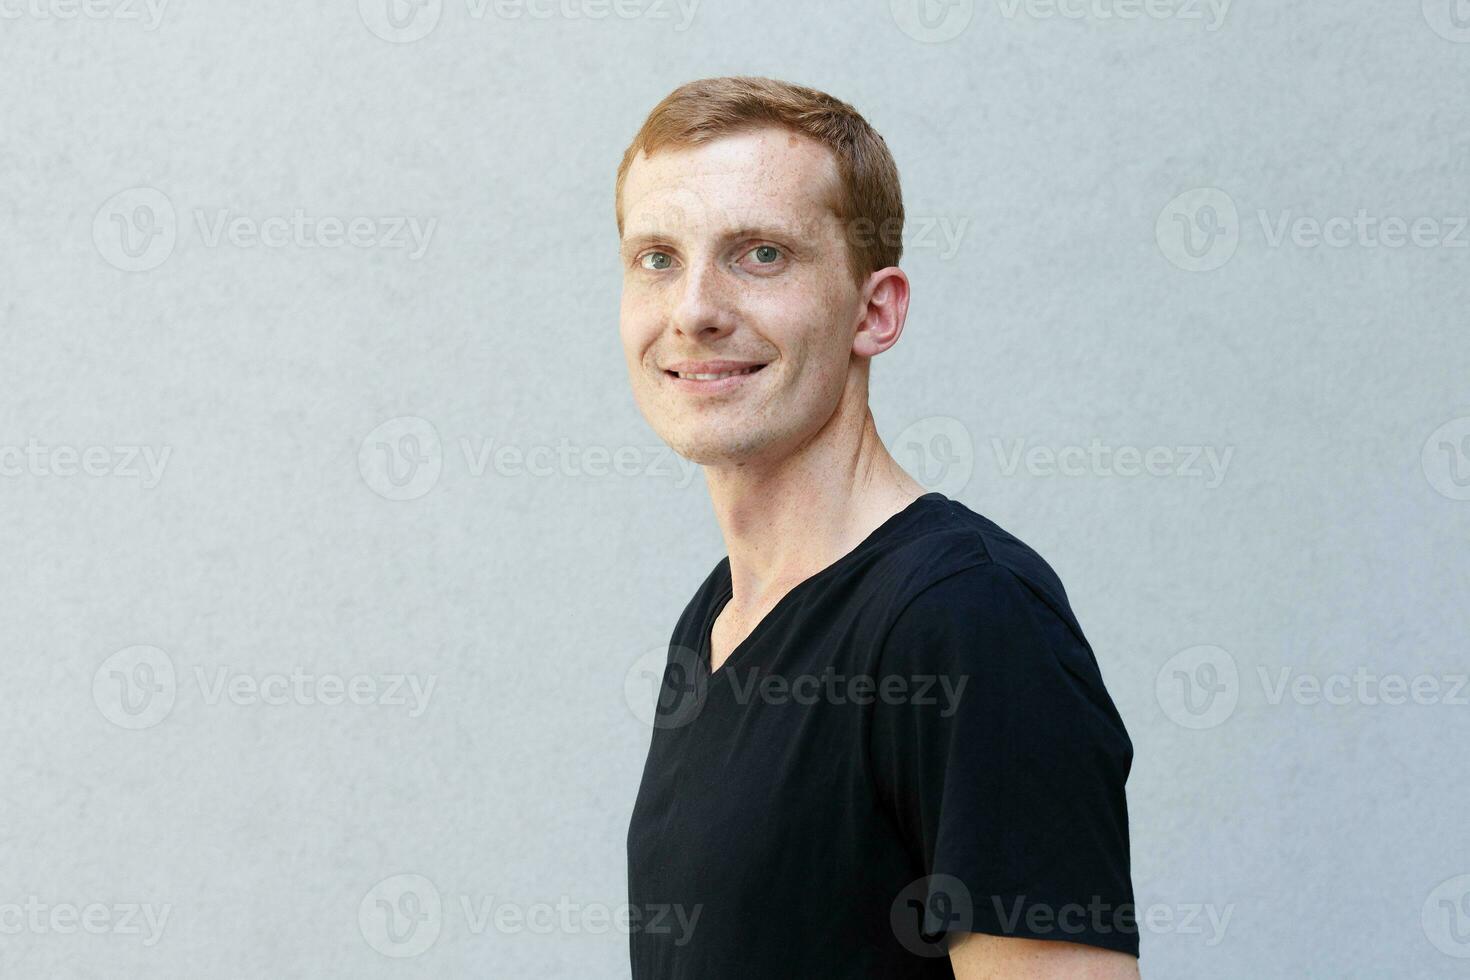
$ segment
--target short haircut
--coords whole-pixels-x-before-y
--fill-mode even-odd
[[[654,107],[622,157],[616,176],[615,205],[619,235],[623,234],[623,189],[627,172],[640,151],[650,155],[663,148],[695,146],[721,137],[769,125],[783,127],[822,143],[834,154],[839,181],[836,199],[828,203],[845,229],[849,270],[859,285],[874,271],[898,264],[902,251],[903,205],[897,168],[884,140],[853,107],[821,91],[770,78],[739,76],[702,79],[679,86]]]

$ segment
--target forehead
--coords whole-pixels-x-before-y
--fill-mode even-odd
[[[832,151],[809,137],[779,127],[765,127],[729,134],[700,145],[663,147],[651,156],[640,151],[626,174],[623,192],[625,238],[661,229],[672,214],[705,226],[740,226],[765,222],[808,229],[832,216],[840,179]]]

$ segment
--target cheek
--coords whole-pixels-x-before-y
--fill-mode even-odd
[[[838,290],[821,294],[811,311],[804,358],[806,371],[813,381],[809,395],[825,404],[846,385],[853,358],[854,312],[850,308],[847,295]]]
[[[641,362],[644,353],[657,334],[653,326],[656,321],[646,303],[625,290],[620,309],[619,335],[628,363],[632,366]]]
[[[809,299],[807,306],[802,312],[802,335],[806,360],[820,366],[824,373],[831,371],[844,373],[852,355],[853,329],[848,309],[843,305],[839,296],[830,294],[817,294]]]

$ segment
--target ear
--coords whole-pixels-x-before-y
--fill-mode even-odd
[[[909,300],[909,282],[904,272],[895,266],[876,271],[869,276],[863,290],[864,304],[853,340],[853,352],[859,356],[871,357],[885,351],[896,343],[905,324]]]

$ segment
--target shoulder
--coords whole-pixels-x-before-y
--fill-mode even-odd
[[[1050,564],[1029,545],[988,518],[947,497],[934,502],[912,534],[887,558],[895,568],[887,577],[898,584],[889,609],[891,626],[897,627],[935,621],[974,625],[993,624],[1026,610],[1038,615],[1054,617],[1085,645],[1081,629],[1071,609],[1064,585]]]
[[[1122,726],[1106,688],[1097,658],[1071,608],[1064,587],[1054,570],[1036,551],[992,521],[953,501],[945,501],[927,533],[916,535],[907,561],[918,571],[911,585],[889,611],[876,653],[881,674],[974,676],[991,695],[1013,705],[1061,697],[1079,697]]]

